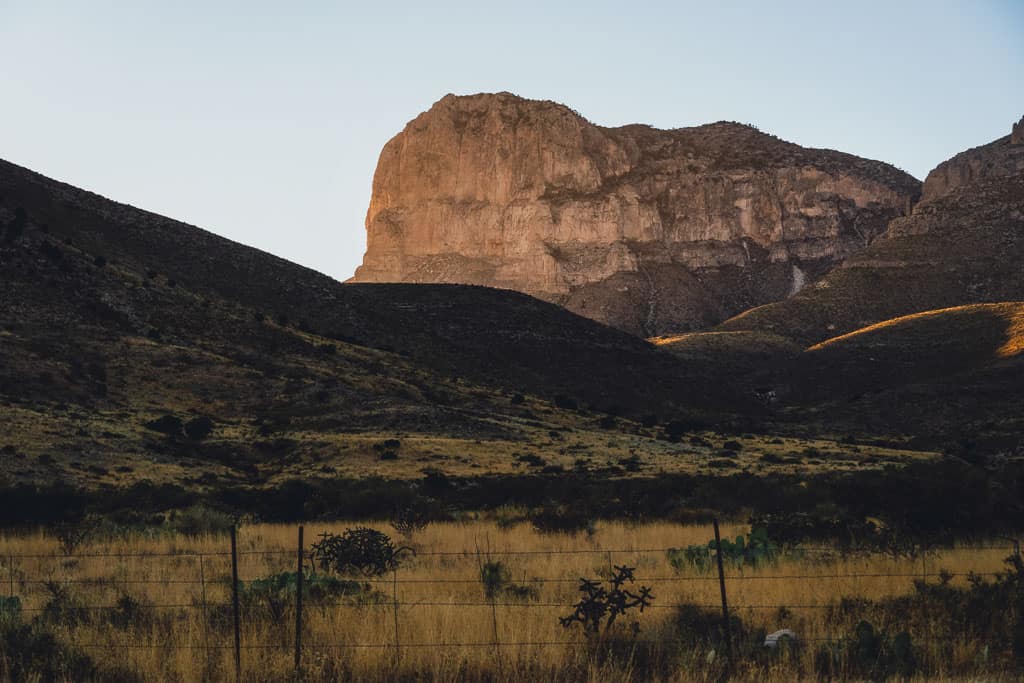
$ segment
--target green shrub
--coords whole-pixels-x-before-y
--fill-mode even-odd
[[[745,536],[737,536],[733,542],[725,538],[721,539],[722,561],[738,568],[745,566],[756,567],[775,563],[778,559],[782,549],[770,539],[766,530],[762,528],[754,528]],[[688,567],[693,567],[703,574],[713,568],[717,562],[715,555],[717,547],[714,538],[705,544],[696,544],[681,548],[670,548],[667,552],[668,560],[676,571],[681,571]]]

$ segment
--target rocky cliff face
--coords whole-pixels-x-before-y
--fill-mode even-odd
[[[967,150],[940,164],[927,175],[922,191],[922,202],[932,201],[945,195],[957,188],[985,178],[1011,176],[1024,174],[1024,116],[1021,121],[1013,125],[1011,135],[996,140],[988,144]]]
[[[797,296],[745,312],[721,325],[723,330],[769,332],[809,344],[892,318],[935,309],[974,304],[1024,300],[1024,145],[1012,144],[1009,136],[959,154],[938,166],[928,175],[922,201],[915,205],[912,215],[891,220],[887,233]]]
[[[378,163],[367,220],[367,253],[353,280],[365,282],[456,282],[514,289],[561,304],[578,313],[638,334],[649,335],[708,326],[751,306],[786,298],[882,233],[890,219],[905,214],[920,192],[920,182],[891,166],[832,151],[806,149],[736,123],[723,123],[666,131],[635,125],[612,129],[595,126],[565,106],[503,94],[445,97],[386,144]]]

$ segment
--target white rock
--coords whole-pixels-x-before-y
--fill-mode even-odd
[[[777,648],[781,640],[788,639],[792,642],[797,642],[797,636],[795,632],[789,629],[782,629],[767,635],[764,642],[764,647],[770,648],[772,649]]]

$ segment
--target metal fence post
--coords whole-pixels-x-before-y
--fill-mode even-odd
[[[232,595],[233,611],[235,664],[236,682],[241,682],[240,630],[239,597],[238,590],[238,565],[237,550],[236,527],[232,526],[230,532],[231,549],[232,571]]]
[[[398,670],[400,657],[399,612],[398,591],[397,565],[393,569],[393,606],[394,628],[395,661],[396,675]]]
[[[205,580],[205,560],[204,555],[200,552],[199,557],[200,572],[201,592],[202,608],[203,630],[204,646],[206,657],[206,663],[208,671],[211,669],[210,655],[209,623],[207,598]]]
[[[296,603],[296,625],[295,648],[295,668],[298,673],[301,668],[302,628],[303,589],[304,531],[304,527],[300,524],[298,531],[297,570]]]
[[[723,623],[727,657],[730,665],[732,661],[732,648],[731,627],[728,606],[723,562],[722,551],[719,528],[719,524],[717,518],[713,520],[716,547],[717,563],[719,578],[723,619]]]

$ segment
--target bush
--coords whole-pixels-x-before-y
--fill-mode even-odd
[[[480,566],[480,580],[484,587],[486,597],[493,601],[503,596],[509,599],[524,600],[535,599],[539,598],[539,592],[535,587],[531,586],[513,583],[511,579],[511,572],[505,564],[499,561],[487,561]]]
[[[332,571],[342,574],[358,572],[368,576],[378,576],[396,569],[400,563],[400,555],[405,552],[413,553],[413,549],[406,547],[395,547],[390,537],[379,531],[366,527],[358,527],[347,530],[341,535],[326,533],[320,535],[321,540],[312,544],[309,553],[313,565],[325,571]]]
[[[416,506],[408,506],[399,510],[392,516],[391,525],[396,531],[407,538],[411,538],[413,534],[423,530],[427,527],[430,521],[430,516],[428,512],[424,507]]]
[[[554,402],[557,408],[567,410],[578,410],[578,401],[574,398],[560,394],[554,397]]]
[[[593,534],[595,530],[594,521],[576,508],[545,508],[531,518],[532,525],[537,532],[544,534],[562,533],[572,535],[585,532],[589,535]]]
[[[184,424],[184,430],[189,439],[198,441],[204,439],[212,433],[214,428],[214,421],[209,416],[200,416],[192,419]]]
[[[4,671],[11,681],[90,681],[111,679],[98,677],[96,666],[87,655],[63,644],[51,633],[38,624],[23,624],[12,622],[0,622],[0,671]]]
[[[183,431],[184,426],[182,422],[178,417],[171,415],[165,415],[161,417],[144,424],[146,428],[172,437],[181,435]]]
[[[220,534],[227,534],[235,524],[235,519],[227,513],[202,505],[193,505],[183,510],[172,512],[169,523],[170,527],[178,533],[189,536]]]
[[[879,632],[868,621],[860,621],[855,628],[853,637],[847,641],[828,642],[821,646],[815,656],[815,668],[820,678],[845,677],[850,674],[875,681],[883,681],[892,676],[907,678],[915,673],[917,666],[911,638],[907,631],[891,635],[884,631]]]
[[[284,572],[261,579],[257,579],[247,583],[239,581],[239,600],[248,615],[262,610],[265,615],[277,623],[283,619],[287,610],[295,607],[297,596],[298,572]],[[326,606],[345,598],[355,598],[364,600],[373,595],[371,588],[368,584],[307,571],[303,576],[303,599],[305,603],[314,606]]]

